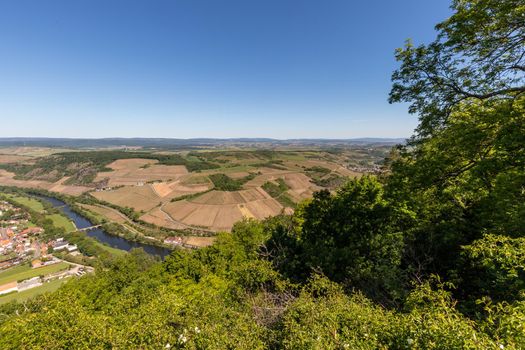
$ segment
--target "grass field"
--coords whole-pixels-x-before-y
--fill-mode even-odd
[[[10,302],[15,300],[19,302],[26,300],[38,295],[48,292],[52,292],[56,290],[63,284],[68,281],[66,279],[59,279],[44,283],[42,286],[37,287],[27,290],[21,292],[11,293],[0,297],[0,305]]]
[[[64,262],[59,263],[34,269],[24,266],[19,266],[5,271],[0,273],[0,285],[11,282],[23,280],[42,275],[46,275],[50,274],[67,269],[70,265]],[[17,271],[11,271],[15,269]]]
[[[99,212],[98,213],[98,209],[99,207],[93,205],[89,205],[80,203],[79,205],[84,209],[88,210],[90,213],[91,214],[97,218],[97,220],[101,221],[103,220],[107,220],[107,218]]]
[[[75,230],[75,226],[73,224],[69,219],[64,216],[60,214],[54,214],[45,216],[53,221],[53,225],[57,227],[62,227],[67,231],[65,232],[70,232]]]
[[[119,214],[119,212],[113,209],[99,206],[95,205],[80,204],[81,207],[89,211],[94,215],[100,220],[108,220],[113,222],[122,223],[129,221],[123,214]]]
[[[44,208],[43,204],[39,201],[35,199],[27,197],[11,195],[12,194],[4,194],[4,195],[12,200],[17,203],[24,206],[28,207],[33,210],[39,212],[43,212]]]
[[[121,256],[127,254],[127,251],[111,247],[102,243],[99,241],[95,239],[94,240],[96,245],[103,249],[109,253],[116,256]]]
[[[0,279],[9,279],[10,277],[11,276],[31,270],[31,266],[28,265],[30,264],[23,264],[25,265],[21,265],[14,267],[10,268],[2,272],[0,272]],[[4,284],[9,282],[9,280],[4,283],[0,282],[0,284]]]

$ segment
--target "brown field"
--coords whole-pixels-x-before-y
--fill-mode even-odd
[[[101,181],[109,177],[108,186],[135,185],[152,181],[169,181],[181,178],[184,175],[188,174],[187,169],[181,165],[167,166],[169,165],[156,165],[158,161],[150,159],[119,159],[108,165],[107,167],[114,170],[107,172],[99,172],[96,177],[95,181]]]
[[[263,219],[272,216],[278,215],[282,211],[283,207],[279,202],[272,198],[259,201],[249,202],[245,204],[248,210],[252,213],[255,218],[259,219]]]
[[[256,178],[248,182],[243,186],[246,188],[258,188],[268,181],[275,181],[280,178],[283,179],[290,188],[288,192],[293,200],[297,202],[307,198],[311,197],[314,192],[321,188],[313,183],[312,183],[310,178],[304,174],[299,172],[290,172],[278,171],[274,173],[268,173],[257,176]]]
[[[230,230],[234,223],[245,218],[253,218],[260,219],[279,214],[283,209],[282,205],[260,188],[255,188],[251,189],[232,192],[220,191],[212,191],[190,200],[183,200],[165,204],[162,209],[165,212],[175,221],[185,225],[204,227],[214,231]]]
[[[208,181],[209,182],[198,184],[184,184],[184,182],[180,180],[175,181],[168,183],[171,190],[169,194],[169,198],[174,198],[186,195],[198,193],[206,191],[212,188],[212,183]]]
[[[150,185],[145,185],[143,186],[126,186],[113,190],[94,192],[91,194],[96,198],[119,206],[126,207],[124,206],[130,207],[137,211],[148,211],[155,207],[161,203],[161,199],[155,192]]]
[[[50,184],[48,188],[47,188],[49,191],[56,192],[64,194],[76,196],[80,195],[85,192],[91,190],[91,188],[80,186],[64,185],[63,183],[69,179],[69,177],[65,177],[60,180],[54,183]]]
[[[236,204],[224,205],[210,205],[193,203],[185,201],[178,201],[176,202],[166,204],[163,209],[176,221],[183,223],[184,225],[204,227],[213,231],[230,230],[234,223],[242,219],[244,217]]]
[[[183,243],[199,247],[204,247],[209,246],[213,244],[216,238],[217,237],[206,237],[192,236],[188,236],[184,238]]]
[[[188,174],[190,175],[181,178],[180,182],[184,185],[205,185],[207,184],[211,185],[212,183],[210,179],[205,175],[195,174]]]
[[[299,172],[295,170],[284,170],[268,168],[261,168],[259,172],[262,174],[256,176],[253,180],[248,181],[244,186],[246,188],[259,187],[268,181],[274,181],[279,178],[283,178],[287,174],[291,174]]]
[[[5,154],[11,154],[20,156],[33,157],[41,157],[46,156],[57,153],[69,152],[75,150],[59,148],[37,147],[5,147],[0,149],[0,153]]]
[[[300,173],[290,173],[283,176],[285,183],[291,188],[286,192],[291,195],[292,199],[296,201],[300,201],[312,196],[314,192],[321,188],[311,182],[309,177],[304,174]]]
[[[106,166],[114,170],[120,170],[137,169],[141,167],[149,164],[149,165],[157,163],[159,161],[152,159],[144,159],[139,158],[135,159],[120,159],[113,162]]]
[[[68,179],[66,177],[54,183],[40,180],[20,180],[14,179],[14,174],[10,172],[0,169],[0,185],[20,187],[23,188],[36,188],[48,190],[54,192],[70,195],[77,196],[91,189],[90,188],[81,186],[71,185],[62,185]]]
[[[240,211],[243,216],[243,217],[247,218],[251,218],[255,219],[256,218],[254,214],[243,204],[238,204],[238,207]]]
[[[188,226],[176,221],[172,220],[169,215],[162,211],[160,207],[157,207],[140,217],[140,219],[144,221],[155,225],[164,227],[172,229],[183,229],[188,228]]]
[[[258,169],[259,172],[264,175],[267,174],[271,174],[275,175],[278,174],[282,174],[290,172],[290,170],[285,170],[270,168],[264,167],[262,167]]]
[[[30,160],[32,158],[25,156],[16,155],[10,154],[0,154],[0,164],[13,163]]]
[[[191,202],[195,203],[213,205],[235,204],[246,203],[252,201],[262,200],[271,198],[265,191],[260,188],[252,188],[254,189],[235,191],[230,192],[226,191],[211,191],[191,200]]]
[[[203,192],[209,190],[212,186],[211,182],[207,182],[202,184],[185,185],[183,181],[179,180],[168,182],[158,182],[151,184],[152,190],[156,193],[158,197],[163,199],[163,201],[171,200],[171,199],[187,195],[195,194]]]
[[[228,176],[231,178],[235,179],[239,179],[247,176],[251,174],[250,173],[245,171],[240,171],[242,172],[234,172],[228,173]]]
[[[152,188],[156,194],[160,197],[165,197],[171,193],[173,191],[169,184],[164,182],[158,182],[160,183],[156,183],[152,184]]]

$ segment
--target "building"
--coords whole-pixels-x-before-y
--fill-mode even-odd
[[[28,228],[27,228],[21,232],[21,235],[30,235],[39,234],[44,232],[44,229],[39,227],[30,227]]]
[[[66,241],[62,238],[58,238],[52,245],[54,250],[57,251],[64,249],[69,245],[68,241]]]
[[[183,243],[183,238],[179,236],[173,236],[171,237],[167,237],[164,241],[165,244],[176,245],[182,245]]]
[[[77,245],[72,244],[68,244],[66,247],[66,248],[68,252],[72,252],[77,251],[78,248]]]

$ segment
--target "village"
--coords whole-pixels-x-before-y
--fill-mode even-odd
[[[54,289],[50,286],[58,286],[67,278],[74,276],[80,276],[93,271],[93,268],[64,261],[54,256],[53,252],[67,251],[71,255],[80,254],[76,245],[70,243],[63,238],[47,239],[42,238],[45,231],[42,227],[35,226],[31,221],[30,214],[21,208],[2,200],[0,204],[0,304],[7,294],[24,292],[31,289],[44,286],[48,289]]]

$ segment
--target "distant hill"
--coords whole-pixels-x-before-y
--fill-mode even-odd
[[[14,137],[12,138],[0,138],[0,146],[26,146],[49,147],[90,148],[115,147],[133,147],[156,148],[185,148],[217,146],[226,145],[255,146],[268,147],[282,145],[328,146],[347,145],[359,145],[374,144],[391,145],[404,143],[406,139],[398,138],[367,138],[345,139],[289,139],[283,140],[267,138],[229,138],[225,139],[211,138],[195,138],[187,139],[165,138],[101,138],[97,139],[81,138]]]

